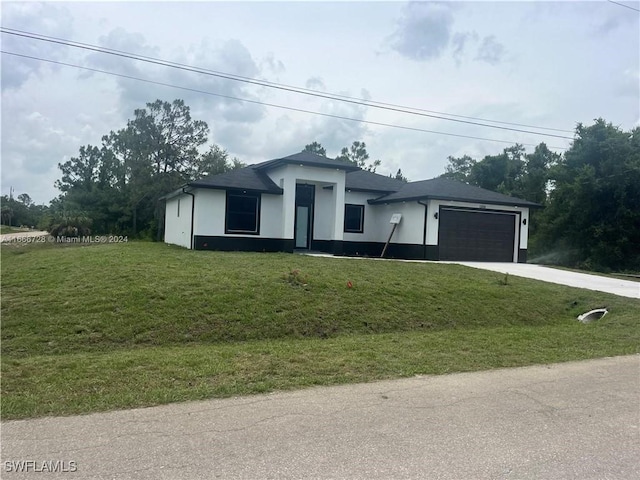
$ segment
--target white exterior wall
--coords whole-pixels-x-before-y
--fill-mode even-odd
[[[167,200],[165,208],[165,229],[164,242],[181,246],[191,249],[191,222],[192,196],[183,194]],[[178,203],[180,207],[179,217],[178,214]]]
[[[194,235],[217,236],[223,236],[225,231],[226,192],[224,190],[210,189],[196,189],[194,193],[196,200],[194,215]]]
[[[438,236],[439,220],[434,218],[434,213],[439,211],[439,206],[450,206],[480,209],[488,211],[495,210],[521,212],[520,223],[520,227],[516,232],[516,236],[519,249],[526,249],[528,244],[529,208],[504,205],[486,205],[482,204],[461,202],[437,200],[429,200],[429,209],[427,217],[427,232],[426,245],[438,245]],[[522,222],[526,219],[526,224]]]
[[[261,197],[260,228],[260,233],[259,238],[281,238],[281,234],[283,230],[283,195],[264,194],[264,192]]]
[[[387,242],[393,226],[390,222],[391,216],[395,213],[402,213],[402,218],[391,239],[391,243],[410,244],[423,244],[424,216],[424,206],[413,202],[369,205],[367,200],[379,197],[379,194],[363,192],[348,192],[345,197],[345,203],[365,205],[364,230],[362,234],[354,233],[344,233],[344,241]]]
[[[269,171],[269,176],[285,190],[283,195],[261,194],[260,235],[250,235],[256,238],[274,238],[293,239],[295,215],[295,183],[308,183],[316,185],[313,240],[342,240],[356,242],[386,242],[392,228],[389,221],[393,213],[402,213],[402,219],[392,238],[392,244],[423,244],[424,206],[414,201],[410,202],[370,205],[367,200],[378,197],[375,193],[344,191],[345,171],[288,165]],[[207,189],[198,189],[193,192],[196,199],[194,211],[194,235],[238,237],[250,236],[245,234],[225,234],[226,194],[225,190]],[[515,237],[518,249],[527,249],[528,242],[529,208],[504,205],[483,205],[475,203],[437,200],[428,200],[426,245],[437,245],[439,222],[433,215],[442,205],[476,209],[520,212],[520,225]],[[191,195],[182,194],[167,200],[165,219],[165,242],[191,248]],[[365,205],[363,233],[344,233],[344,203]],[[176,214],[180,201],[180,217]],[[323,189],[330,184],[333,189]]]
[[[267,175],[279,186],[285,191],[282,197],[281,213],[282,219],[281,234],[278,238],[290,239],[294,237],[296,183],[314,184],[316,193],[314,215],[314,232],[313,239],[332,240],[343,240],[345,180],[345,171],[336,169],[311,167],[307,166],[290,164],[268,171]],[[329,185],[333,186],[332,190],[322,188]]]
[[[378,242],[386,242],[393,227],[390,223],[391,216],[395,213],[402,213],[402,218],[391,239],[391,243],[404,244],[423,244],[424,214],[424,206],[414,202],[408,202],[372,205],[376,207],[377,225]]]
[[[197,189],[194,193],[196,199],[195,210],[194,235],[213,236],[244,237],[249,235],[243,234],[225,234],[226,202],[226,191],[214,189]],[[254,238],[279,238],[282,230],[282,196],[262,193],[260,203],[260,235],[250,235]]]
[[[355,192],[347,191],[345,194],[345,204],[364,205],[364,218],[363,233],[351,233],[345,232],[343,236],[344,241],[367,242],[377,242],[381,241],[379,233],[379,225],[382,220],[379,214],[379,205],[371,205],[367,203],[369,199],[377,198],[379,196],[374,193],[366,192]],[[344,231],[344,222],[342,227]]]

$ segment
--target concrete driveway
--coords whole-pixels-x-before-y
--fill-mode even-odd
[[[196,402],[73,417],[4,422],[2,426],[2,479],[174,479],[398,479],[419,478],[442,479],[621,479],[640,478],[640,356],[628,356],[552,365],[437,376],[425,376],[377,383],[318,388],[267,395]],[[74,473],[39,473],[46,460]],[[32,464],[30,473],[16,473],[21,461]]]
[[[413,263],[447,263],[456,264],[523,277],[574,287],[604,292],[626,297],[640,299],[640,282],[590,274],[569,271],[532,264],[511,263],[471,262],[449,261],[407,260],[361,257],[345,257],[313,252],[305,255],[332,258],[353,259],[383,261],[395,261]]]
[[[621,296],[640,299],[640,282],[575,272],[531,264],[509,263],[467,262],[450,262],[476,268],[494,271],[537,280],[580,288],[610,293]]]

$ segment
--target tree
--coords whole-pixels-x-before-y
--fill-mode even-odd
[[[195,179],[210,175],[215,175],[246,166],[243,162],[236,158],[229,160],[228,152],[217,145],[213,145],[207,152],[199,156],[194,165],[194,169],[191,177]]]
[[[517,197],[521,197],[521,191],[520,184],[524,162],[522,159],[525,149],[522,145],[517,144],[512,147],[505,148],[501,154],[493,156],[488,155],[484,157],[482,161],[476,163],[471,167],[469,175],[469,183],[490,190]]]
[[[91,231],[90,226],[93,220],[81,213],[72,214],[68,212],[61,213],[58,213],[53,216],[47,229],[52,236],[61,236],[74,237],[90,235]]]
[[[155,174],[166,173],[174,171],[188,176],[191,172],[190,168],[198,156],[198,147],[206,143],[209,129],[205,121],[192,120],[189,107],[185,105],[183,101],[178,99],[170,103],[159,100],[147,104],[147,109],[138,109],[134,111],[135,118],[128,122],[127,129],[133,149],[139,153],[147,156],[153,167]]]
[[[550,194],[548,206],[542,214],[541,239],[547,250],[565,250],[565,263],[590,269],[640,270],[640,127],[626,132],[598,118],[592,126],[578,125],[572,146],[549,172],[554,187]]]
[[[18,195],[17,199],[24,205],[27,207],[28,207],[33,203],[31,198],[27,193],[23,193],[19,195]]]
[[[80,148],[79,155],[58,166],[63,176],[55,183],[62,193],[61,202],[67,212],[82,212],[77,214],[91,221],[90,230],[95,233],[114,233],[135,235],[142,231],[142,235],[153,236],[158,230],[158,199],[163,195],[200,176],[243,165],[236,159],[229,161],[227,152],[214,145],[205,154],[200,154],[199,148],[206,143],[209,130],[205,122],[191,118],[189,107],[181,100],[175,100],[171,103],[158,100],[134,111],[134,118],[128,121],[126,127],[103,136],[101,147],[88,145]]]
[[[10,226],[12,226],[13,209],[5,204],[4,205],[5,201],[3,201],[3,204],[1,208],[1,214],[2,224]]]
[[[315,141],[310,144],[308,144],[305,146],[303,151],[307,151],[318,154],[324,156],[326,156],[326,151],[324,147],[321,144],[316,141]]]
[[[467,183],[469,183],[469,179],[471,170],[476,163],[474,159],[467,155],[463,155],[465,156],[457,158],[452,156],[447,157],[448,164],[445,168],[445,173],[440,176],[446,178],[447,178]]]
[[[371,163],[367,164],[367,160],[369,159],[369,155],[366,150],[366,142],[354,141],[350,148],[344,147],[336,158],[336,160],[339,160],[352,163],[365,170],[375,173],[377,167],[381,165],[381,160],[376,160]]]
[[[390,174],[390,178],[391,177],[404,182],[408,182],[408,179],[402,173],[401,169],[399,168],[394,178]]]
[[[89,145],[80,147],[79,157],[74,157],[62,164],[58,163],[58,167],[62,172],[62,178],[54,183],[57,188],[64,192],[71,190],[73,188],[79,188],[91,190],[97,177],[97,172],[101,159],[101,151],[96,147]]]
[[[560,160],[561,156],[549,150],[545,143],[540,143],[535,149],[533,153],[524,155],[524,164],[522,172],[521,185],[521,190],[522,198],[544,205],[547,200],[547,194],[550,168],[557,164]]]
[[[0,202],[2,206],[1,211],[1,219],[3,224],[10,225],[19,226],[23,225],[28,226],[36,226],[46,212],[48,207],[42,205],[38,205],[34,203],[30,196],[26,193],[19,194],[17,199],[6,195],[0,197]]]
[[[445,172],[441,177],[448,178],[505,194],[531,200],[525,196],[523,185],[523,179],[526,174],[525,149],[520,143],[513,146],[506,148],[499,155],[487,155],[480,162],[467,155],[457,158],[452,156],[448,156],[448,164],[445,168]]]

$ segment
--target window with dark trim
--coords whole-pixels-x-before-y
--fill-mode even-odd
[[[345,204],[344,227],[344,232],[353,233],[363,233],[364,219],[364,205]]]
[[[226,206],[225,233],[230,233],[259,234],[260,222],[260,194],[248,193],[241,191],[227,191]]]

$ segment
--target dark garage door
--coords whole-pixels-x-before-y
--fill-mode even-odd
[[[440,208],[439,216],[439,259],[444,260],[475,261],[513,262],[514,254],[515,228],[516,214]]]

